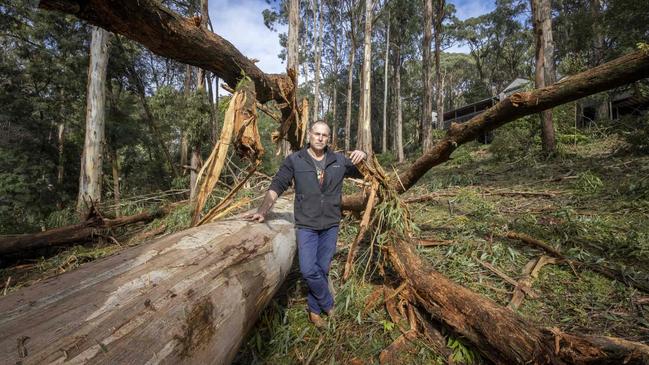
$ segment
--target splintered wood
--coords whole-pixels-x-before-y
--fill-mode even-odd
[[[255,163],[245,180],[251,176],[264,153],[261,143],[257,125],[257,117],[255,96],[253,84],[244,83],[233,95],[225,115],[220,138],[206,162],[201,169],[196,184],[201,186],[197,195],[192,216],[192,226],[197,226],[215,218],[219,211],[212,210],[202,220],[200,215],[208,198],[219,180],[233,135],[236,131],[234,142],[236,152],[242,157],[255,162]],[[231,192],[217,207],[221,210],[225,208],[224,203],[228,202],[233,195]],[[241,184],[234,190],[239,191]]]

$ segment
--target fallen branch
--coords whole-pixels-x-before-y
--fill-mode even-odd
[[[560,252],[561,251],[546,243],[523,233],[509,231],[506,235],[507,238],[516,239],[522,242],[541,249],[555,257],[564,261],[569,264],[574,272],[574,267],[584,267],[590,270],[598,273],[610,279],[614,280],[643,291],[649,294],[649,283],[638,281],[619,271],[605,266],[593,263],[587,263],[568,258]]]
[[[524,116],[537,113],[544,110],[635,81],[649,77],[649,53],[641,50],[623,56],[594,68],[569,77],[559,82],[549,86],[527,92],[516,93],[504,99],[483,113],[462,124],[453,124],[446,134],[431,150],[420,157],[406,170],[398,175],[398,181],[393,182],[392,186],[398,193],[402,193],[414,185],[428,170],[448,160],[453,152],[461,145],[473,140],[478,136]],[[361,211],[365,205],[366,196],[359,194],[344,197],[342,204],[343,209]]]
[[[26,234],[8,235],[0,236],[0,255],[30,251],[41,248],[90,241],[102,231],[141,222],[148,222],[165,215],[169,212],[174,205],[169,205],[162,208],[129,216],[112,219],[103,218],[99,216],[95,216],[81,223],[52,229],[41,232],[30,234]]]
[[[557,259],[543,255],[537,259],[533,259],[528,262],[523,269],[521,278],[517,283],[511,300],[507,307],[514,309],[518,309],[522,303],[526,293],[531,292],[532,280],[538,277],[538,273],[542,267],[548,264],[553,264],[557,262]]]
[[[388,248],[389,259],[399,276],[408,283],[418,302],[434,317],[468,340],[487,358],[496,364],[647,364],[649,360],[649,346],[643,344],[611,337],[567,334],[538,327],[514,312],[464,287],[454,283],[433,269],[431,265],[421,260],[414,250],[413,244],[404,240],[395,240]]]

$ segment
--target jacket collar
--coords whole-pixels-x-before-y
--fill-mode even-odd
[[[298,151],[298,155],[307,161],[311,165],[315,168],[314,162],[313,162],[312,158],[307,150],[311,146],[308,142],[302,149]],[[335,162],[336,158],[334,153],[328,145],[324,148],[325,154],[325,167],[327,167]]]

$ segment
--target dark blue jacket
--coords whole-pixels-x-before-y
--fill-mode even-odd
[[[284,161],[271,183],[269,190],[275,191],[279,196],[294,182],[295,189],[294,210],[295,223],[297,227],[314,229],[319,230],[326,229],[339,224],[341,217],[341,204],[343,178],[347,176],[362,177],[361,173],[345,155],[333,152],[327,147],[325,151],[326,156],[324,181],[322,188],[318,183],[314,161],[307,151],[308,145],[302,149],[289,155]]]

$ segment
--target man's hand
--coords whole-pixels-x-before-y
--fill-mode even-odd
[[[251,213],[244,216],[242,217],[245,219],[251,221],[255,221],[259,223],[265,222],[264,221],[266,216],[259,213]]]
[[[355,150],[350,154],[350,158],[353,164],[355,165],[366,159],[367,155],[365,152],[359,150]]]

